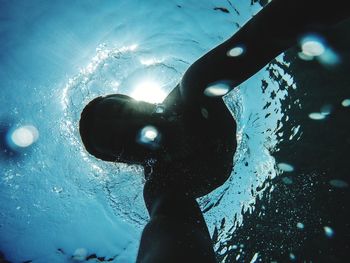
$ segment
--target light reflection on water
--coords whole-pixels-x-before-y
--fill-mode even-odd
[[[281,109],[281,102],[288,94],[287,89],[281,89],[277,82],[270,80],[266,68],[228,94],[224,99],[238,124],[238,148],[235,157],[235,166],[232,175],[225,184],[210,194],[198,200],[204,212],[211,234],[224,217],[228,220],[224,229],[222,229],[220,242],[224,242],[225,236],[229,237],[233,230],[242,223],[242,213],[254,210],[255,199],[270,185],[264,184],[267,179],[272,180],[277,174],[275,167],[275,159],[270,155],[278,141],[276,131],[282,130],[281,121],[283,115]],[[80,74],[70,80],[62,94],[62,99],[65,103],[65,122],[62,128],[67,131],[67,137],[74,141],[74,145],[85,155],[85,151],[80,144],[78,132],[75,128],[79,119],[79,115],[81,110],[87,102],[98,95],[118,92],[128,94],[132,93],[134,89],[133,85],[139,85],[138,80],[145,74],[159,83],[167,94],[177,84],[186,65],[179,59],[175,58],[164,60],[160,63],[145,64],[139,58],[143,53],[143,47],[140,43],[137,49],[132,50],[126,47],[115,49],[109,49],[105,46],[97,50],[93,66],[88,66],[89,70],[82,70]],[[84,157],[84,160],[100,170],[97,174],[102,173],[107,177],[106,191],[114,210],[117,215],[122,215],[125,219],[138,224],[141,228],[147,221],[148,216],[143,205],[142,194],[143,175],[139,172],[135,172],[140,179],[136,185],[134,180],[129,180],[122,174],[114,173],[113,178],[109,175],[115,166]],[[287,73],[272,64],[275,76],[281,77],[292,86],[294,81]],[[260,84],[263,79],[267,83],[266,88],[262,89]],[[121,190],[116,191],[116,186],[120,189],[128,189],[125,193]],[[111,83],[115,82],[119,84],[116,89]],[[134,199],[132,207],[128,200]],[[272,103],[271,93],[275,95]],[[108,56],[99,55],[100,51]],[[281,56],[279,62],[284,63]],[[125,72],[119,70],[124,68]],[[133,193],[128,190],[133,189]],[[298,134],[297,130],[294,136]],[[136,178],[127,174],[132,178]]]
[[[341,61],[339,54],[333,49],[321,35],[315,34],[309,34],[302,37],[300,41],[300,45],[301,47],[302,53],[299,53],[299,57],[304,60],[309,61],[315,58],[322,64],[325,66],[334,66],[338,65]]]
[[[143,202],[142,189],[144,179],[141,167],[107,163],[87,155],[80,141],[80,136],[76,128],[83,108],[89,101],[98,96],[114,93],[126,94],[150,102],[161,102],[164,98],[164,94],[168,93],[176,86],[187,63],[175,58],[169,57],[161,62],[148,64],[139,58],[149,51],[139,44],[133,45],[116,48],[110,48],[103,44],[97,48],[96,54],[86,68],[82,69],[78,75],[70,79],[62,92],[61,96],[65,117],[62,121],[62,129],[67,139],[71,141],[72,145],[79,150],[85,162],[90,166],[96,177],[103,183],[109,203],[117,215],[121,217],[140,229],[147,221],[148,216]],[[153,137],[152,145],[156,143],[153,130],[146,129],[140,136],[140,143],[149,143]],[[155,86],[157,90],[156,95],[152,96]],[[145,80],[153,80],[146,83]]]
[[[16,211],[10,211],[4,224],[14,225],[13,230],[19,227],[8,218],[22,217],[20,230],[32,227],[28,236],[21,244],[23,248],[37,229],[30,224],[34,218],[41,218],[42,211],[48,214],[47,220],[58,223],[46,231],[56,232],[69,229],[74,233],[74,226],[79,226],[91,236],[97,235],[96,239],[103,239],[105,233],[102,227],[96,229],[97,233],[90,228],[94,221],[103,220],[110,222],[116,219],[124,220],[139,230],[148,219],[142,197],[143,176],[141,167],[104,163],[89,156],[82,147],[77,130],[77,123],[82,109],[88,101],[98,96],[117,92],[131,94],[143,80],[151,78],[163,92],[162,97],[177,84],[186,68],[200,55],[232,33],[232,21],[237,20],[241,24],[260,8],[241,5],[241,18],[229,18],[219,13],[212,13],[212,3],[194,1],[185,7],[194,12],[187,19],[195,24],[202,23],[200,27],[196,26],[176,35],[172,40],[175,44],[172,50],[161,34],[150,35],[135,43],[136,33],[132,37],[130,31],[124,40],[123,35],[127,29],[121,28],[115,29],[115,45],[101,44],[89,61],[78,64],[82,68],[78,74],[69,74],[69,80],[59,84],[55,83],[45,94],[45,87],[39,88],[39,108],[45,112],[37,112],[40,134],[38,148],[34,148],[33,158],[28,165],[13,162],[2,178],[2,183],[9,187],[4,200],[14,205]],[[288,89],[296,89],[293,79],[280,65],[288,67],[280,56],[277,63],[270,64],[255,76],[227,95],[224,99],[238,123],[238,148],[235,158],[236,165],[232,175],[223,186],[199,200],[212,234],[215,228],[221,228],[217,245],[223,244],[230,239],[233,231],[243,223],[242,214],[247,211],[253,212],[256,200],[269,186],[269,181],[277,176],[276,163],[271,155],[279,139],[278,133],[284,133],[284,125],[289,119],[282,120],[281,103],[288,94]],[[75,220],[74,203],[86,204],[87,200],[95,204],[86,208],[94,208],[102,215],[93,217],[91,224],[81,225],[80,221],[74,225],[60,228],[59,222]],[[222,23],[224,32],[219,34],[210,28],[214,23],[209,19],[199,22],[203,16],[215,17],[219,17],[216,24]],[[297,140],[301,133],[300,126],[295,125],[289,140]],[[162,15],[156,16],[153,30],[160,32],[166,31],[167,26],[155,23]],[[229,250],[244,249],[234,245],[220,250],[224,255]],[[331,181],[330,185],[343,188],[348,186],[338,181]],[[54,195],[55,201],[51,203],[47,202],[47,192]],[[229,55],[236,56],[243,50],[234,49]],[[342,104],[345,108],[350,105],[349,100],[344,98]],[[199,18],[195,14],[199,7],[203,8]],[[40,232],[39,240],[45,240],[45,232]],[[116,217],[109,217],[109,207]],[[13,112],[17,112],[16,116],[23,114],[13,107]],[[121,230],[111,223],[113,230]],[[56,240],[52,239],[47,242],[53,245]],[[221,224],[224,217],[226,221],[222,229]],[[48,251],[55,251],[53,247],[48,247]],[[93,50],[96,45],[85,48]],[[137,246],[130,249],[135,253]],[[252,259],[258,258],[257,252]],[[78,211],[84,213],[84,207]],[[49,112],[50,120],[46,119]],[[87,235],[80,233],[83,238]]]
[[[284,129],[281,122],[283,115],[281,104],[288,94],[288,88],[295,89],[292,77],[276,65],[272,64],[263,69],[251,78],[232,91],[224,97],[225,101],[237,122],[237,136],[238,144],[235,156],[235,165],[231,176],[225,184],[207,196],[200,199],[200,202],[205,212],[205,217],[211,231],[214,231],[214,227],[220,228],[218,240],[223,244],[230,239],[235,229],[243,224],[243,214],[247,211],[251,213],[254,211],[256,199],[262,195],[270,186],[266,181],[270,181],[278,175],[275,160],[271,154],[276,150],[276,146],[278,142],[277,132]],[[280,78],[285,79],[286,83],[291,84],[281,89],[277,80]],[[269,77],[268,69],[273,69],[276,80]],[[280,63],[284,64],[282,56],[276,59]],[[292,140],[298,133],[297,131],[290,139]],[[265,82],[264,88],[259,84]],[[222,224],[222,219],[225,219],[225,224]]]

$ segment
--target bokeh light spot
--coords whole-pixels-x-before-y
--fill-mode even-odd
[[[226,94],[230,91],[231,88],[228,82],[229,81],[220,81],[209,84],[208,87],[204,90],[204,94],[209,97],[215,97],[222,96]]]
[[[150,141],[154,141],[157,136],[157,132],[154,130],[147,130],[144,135],[145,138]]]
[[[27,126],[22,126],[18,128],[13,131],[10,137],[11,141],[11,143],[18,147],[24,148],[30,146],[38,139],[39,135],[39,133],[35,126],[29,125],[25,125]]]
[[[150,126],[145,126],[145,127],[141,129],[138,137],[138,141],[139,143],[148,147],[154,149],[159,147],[159,139],[160,135],[157,129],[153,126],[149,125]]]
[[[313,57],[322,55],[326,50],[326,48],[324,42],[322,38],[315,35],[309,35],[302,38],[300,45],[301,43],[301,48],[304,55],[309,56]]]
[[[299,222],[297,224],[297,228],[300,229],[304,229],[304,227],[305,227],[303,223]]]
[[[350,99],[344,99],[341,104],[342,104],[343,107],[349,107],[350,105]]]
[[[236,57],[241,56],[244,52],[245,51],[243,47],[242,46],[239,46],[235,47],[231,49],[227,52],[227,55],[231,57]]]
[[[324,226],[324,230],[325,234],[328,238],[332,238],[334,235],[334,231],[331,227],[327,226]]]
[[[290,253],[289,256],[290,260],[294,261],[295,259],[296,261],[296,256],[292,253]]]
[[[160,114],[164,113],[165,109],[163,105],[159,104],[158,104],[155,109],[155,113]]]
[[[285,172],[292,172],[294,171],[294,167],[291,165],[290,164],[281,162],[282,163],[278,163],[278,165],[277,165],[279,169]]]
[[[314,113],[311,113],[308,115],[310,119],[315,120],[321,120],[325,119],[325,115],[321,113],[316,112],[312,112]]]

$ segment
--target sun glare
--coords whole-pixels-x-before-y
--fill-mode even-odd
[[[166,95],[166,94],[158,83],[154,81],[144,81],[135,86],[137,87],[135,89],[130,96],[134,98],[134,99],[151,103],[160,103],[165,99]]]

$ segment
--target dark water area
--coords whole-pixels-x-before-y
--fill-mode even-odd
[[[283,103],[284,119],[283,134],[280,138],[277,151],[273,154],[277,163],[286,161],[294,167],[293,171],[285,172],[270,181],[270,189],[264,192],[264,196],[257,201],[255,212],[244,214],[243,225],[238,227],[225,247],[234,247],[218,257],[221,260],[227,257],[226,262],[275,262],[347,262],[350,245],[349,190],[350,152],[350,107],[342,107],[342,100],[349,98],[350,90],[350,23],[346,21],[330,33],[324,35],[329,43],[338,51],[342,59],[339,65],[332,67],[326,67],[315,61],[304,61],[298,57],[299,48],[294,48],[285,53],[284,59],[291,64],[284,69],[293,76],[297,89],[289,89],[289,95]],[[320,120],[311,119],[308,114],[312,112],[318,112],[325,109],[328,113],[325,118]],[[296,124],[301,126],[301,137],[296,140],[288,140]],[[276,78],[271,72],[270,76],[283,84],[281,79]],[[214,238],[220,233],[220,229],[214,233]]]

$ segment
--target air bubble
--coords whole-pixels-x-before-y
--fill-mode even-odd
[[[282,163],[278,163],[278,165],[277,165],[279,169],[285,172],[292,172],[294,171],[294,167],[291,165],[290,164],[281,162]]]
[[[322,55],[325,52],[326,48],[323,40],[321,37],[314,35],[307,35],[309,36],[305,36],[301,41],[301,47],[303,54],[307,56],[314,57]]]
[[[308,115],[310,119],[315,120],[321,120],[325,119],[325,115],[321,113],[316,112],[312,112],[314,113],[311,113]]]
[[[155,113],[160,114],[164,113],[165,109],[166,108],[162,105],[157,105],[156,104]]]
[[[328,238],[332,238],[334,235],[334,231],[331,227],[327,226],[324,226],[324,230],[325,234]]]
[[[350,107],[350,99],[344,99],[341,104],[342,104],[343,107]]]
[[[159,143],[160,135],[157,129],[153,126],[150,126],[146,126],[140,130],[137,142],[148,147],[154,149],[159,147]]]
[[[26,125],[20,127],[16,129],[10,134],[9,139],[9,143],[15,147],[24,148],[28,147],[34,143],[38,139],[39,135],[39,133],[35,126],[30,125]]]
[[[231,87],[228,81],[219,81],[209,84],[208,87],[204,90],[204,94],[209,97],[217,97],[222,96],[226,94],[230,91]]]
[[[245,51],[245,49],[241,46],[237,46],[233,48],[228,51],[227,54],[230,57],[237,57],[242,55]]]
[[[305,227],[303,223],[299,222],[297,224],[297,228],[300,229],[304,229],[304,227]]]

